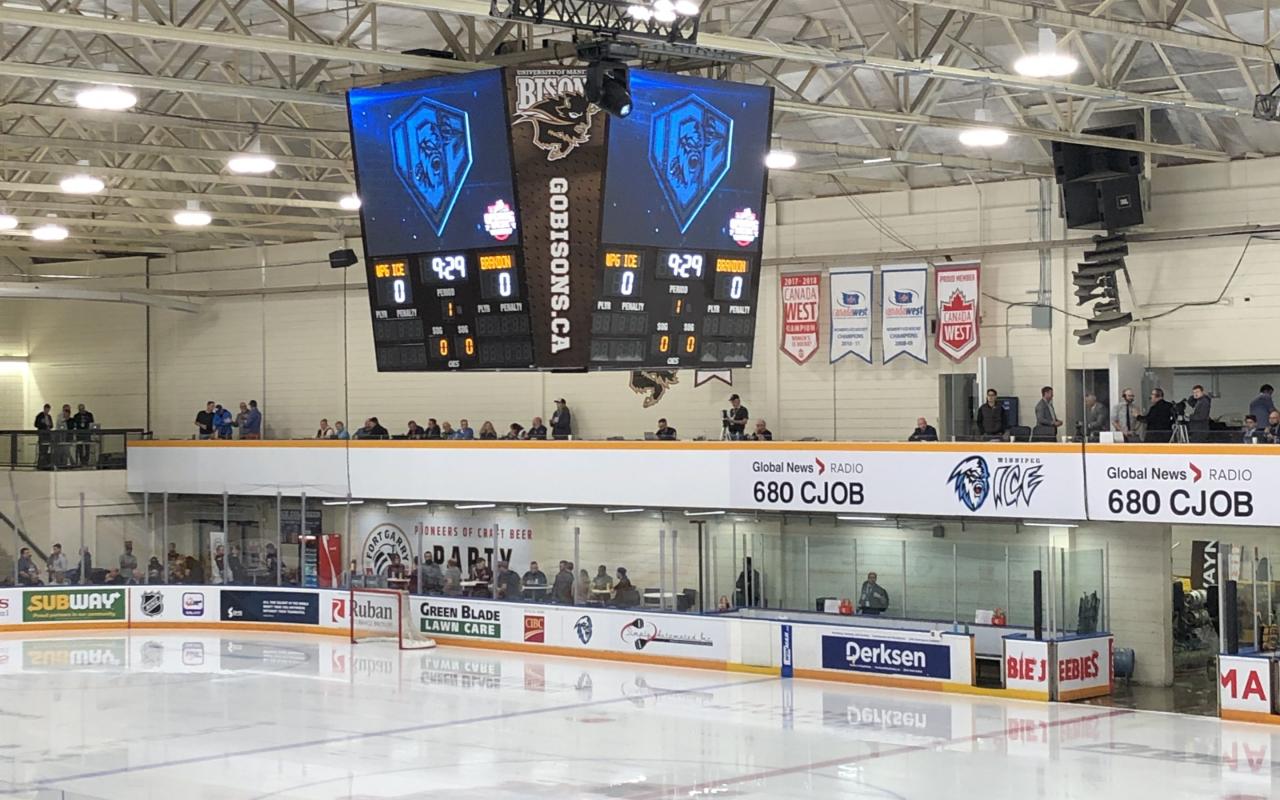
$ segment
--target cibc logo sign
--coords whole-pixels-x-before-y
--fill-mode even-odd
[[[1106,498],[1107,510],[1115,517],[1177,520],[1181,519],[1248,520],[1254,516],[1256,508],[1252,487],[1255,476],[1251,468],[1217,466],[1212,463],[1192,461],[1177,462],[1172,459],[1162,459],[1156,463],[1139,466],[1108,466],[1105,474],[1109,484]]]
[[[928,678],[951,679],[950,649],[947,645],[924,642],[874,638],[865,636],[823,635],[822,640],[823,668],[847,671]]]

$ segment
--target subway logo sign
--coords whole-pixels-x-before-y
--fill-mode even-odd
[[[86,589],[82,590],[40,590],[26,592],[23,610],[23,622],[45,622],[95,620],[126,620],[125,592],[121,590]]]

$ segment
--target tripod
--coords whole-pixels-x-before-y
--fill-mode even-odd
[[[1187,422],[1184,417],[1179,416],[1174,422],[1170,442],[1175,443],[1185,444],[1189,442],[1189,438]]]

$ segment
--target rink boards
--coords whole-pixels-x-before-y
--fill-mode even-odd
[[[1015,661],[1007,652],[1001,670],[1010,679],[1005,690],[975,688],[976,661],[973,636],[940,624],[933,630],[914,630],[841,624],[851,618],[834,617],[830,622],[804,622],[719,615],[680,614],[647,609],[613,609],[499,602],[481,599],[414,596],[410,603],[413,628],[441,644],[661,665],[789,675],[805,678],[928,690],[1001,695],[1045,701],[1057,697],[1057,681],[1048,676],[1041,684],[1013,680]],[[350,593],[336,590],[203,586],[106,586],[102,587],[48,587],[0,590],[0,632],[166,628],[170,629],[272,631],[349,637]],[[1105,659],[1094,658],[1093,689],[1060,699],[1106,694],[1110,689],[1110,635],[1091,639],[1105,649]],[[1042,662],[1029,669],[1030,677],[1057,675],[1056,647],[1045,647]]]

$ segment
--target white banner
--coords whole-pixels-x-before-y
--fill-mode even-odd
[[[905,354],[923,363],[928,363],[926,337],[927,266],[922,265],[886,266],[881,269],[882,363],[887,364],[899,355]]]
[[[872,363],[871,307],[872,271],[869,267],[857,269],[834,271],[829,274],[830,317],[831,321],[830,346],[830,362],[835,363],[852,353],[868,363]]]
[[[937,332],[934,345],[941,353],[954,362],[961,362],[978,349],[979,342],[980,264],[976,262],[935,266],[935,293],[937,305]]]
[[[780,287],[782,306],[782,335],[781,350],[797,364],[804,364],[816,354],[818,347],[821,279],[819,273],[781,274]]]
[[[1204,523],[1219,525],[1271,526],[1280,524],[1280,494],[1273,489],[1280,483],[1280,451],[1273,454],[1266,448],[1241,446],[1239,454],[1149,453],[1143,445],[1105,445],[1087,454],[1089,519],[1140,522]],[[1124,451],[1131,448],[1140,451],[1129,454]]]
[[[801,450],[731,453],[731,507],[758,510],[804,510],[834,513],[919,514],[923,515],[1069,519],[1084,517],[1082,476],[1078,454],[1045,452],[1014,445],[992,451],[990,444],[981,452],[951,449],[910,454],[870,451],[856,453],[822,450]]]
[[[384,509],[378,506],[353,512],[353,527],[361,547],[361,568],[372,567],[377,574],[385,574],[390,554],[396,552],[408,570],[412,570],[413,558],[430,552],[435,562],[444,566],[451,559],[457,559],[465,577],[473,563],[484,561],[496,566],[499,561],[508,561],[513,569],[522,573],[533,558],[534,530],[530,519],[507,512],[481,511],[475,515],[451,512],[436,514],[421,508]]]

